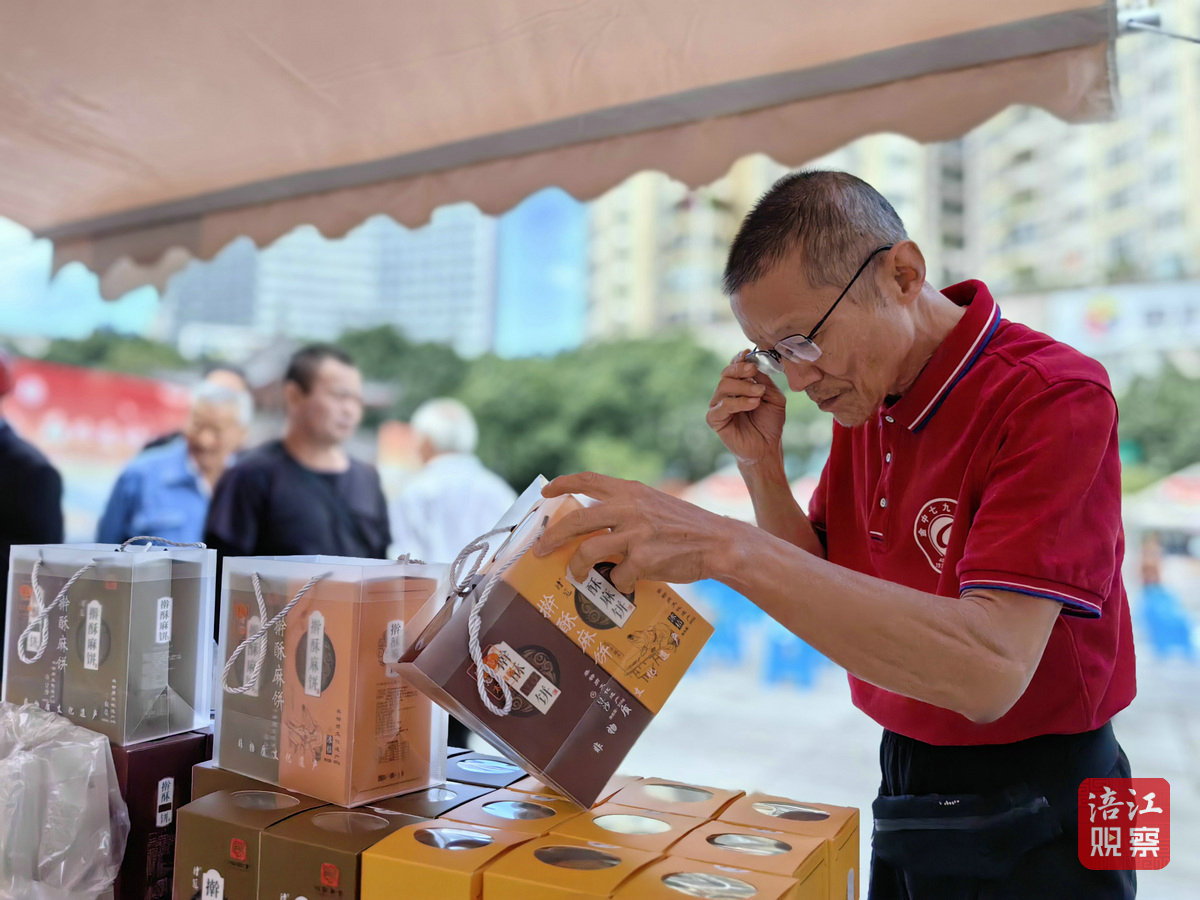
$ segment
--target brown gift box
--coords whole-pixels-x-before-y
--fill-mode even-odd
[[[642,809],[650,809],[688,816],[704,820],[717,817],[732,802],[743,795],[742,791],[695,785],[659,778],[643,778],[621,789],[610,798],[609,802]]]
[[[799,884],[799,897],[815,900],[825,900],[830,897],[845,900],[845,892],[831,896],[826,843],[820,838],[731,824],[719,821],[709,821],[696,828],[670,846],[668,855],[795,878]]]
[[[527,551],[546,522],[580,505],[573,497],[540,500],[482,572],[465,600],[449,600],[401,661],[401,670],[425,693],[533,775],[583,806],[591,806],[713,629],[664,584],[640,584],[632,598],[619,595],[596,569],[585,580],[597,589],[590,593],[567,582],[566,564],[574,545],[540,559]],[[479,617],[479,649],[485,664],[501,674],[513,698],[510,714],[498,715],[479,697],[479,672],[468,651],[471,608],[487,595]],[[493,707],[504,706],[503,688],[490,674],[483,678]]]
[[[681,900],[685,898],[752,898],[756,900],[806,900],[813,895],[797,893],[798,885],[795,879],[751,870],[668,856],[646,867],[622,884],[613,896],[619,900]]]
[[[191,795],[193,800],[221,790],[251,790],[294,794],[303,802],[315,805],[324,802],[314,798],[238,773],[220,768],[214,760],[209,759],[194,765],[191,771]]]
[[[441,821],[451,820],[466,824],[476,824],[508,831],[540,835],[547,833],[580,813],[581,809],[574,802],[558,796],[528,794],[502,788],[452,810],[441,817]]]
[[[214,900],[257,900],[262,834],[269,826],[315,806],[313,801],[305,802],[295,795],[279,792],[251,791],[219,791],[196,800],[179,809],[178,817],[173,900],[192,900],[197,896],[210,900],[209,890]]]
[[[851,892],[858,897],[859,827],[859,812],[857,808],[799,801],[758,793],[751,793],[736,801],[720,814],[719,820],[820,838],[827,842],[831,896],[841,898]]]
[[[619,773],[610,778],[597,797],[596,805],[606,802],[619,790],[637,781],[641,780],[640,776],[636,776]],[[527,776],[507,786],[512,789],[528,793],[535,793],[564,796],[552,786],[545,783],[532,776]]]
[[[659,858],[658,853],[601,842],[582,841],[551,834],[531,841],[514,849],[488,867],[483,874],[485,900],[556,900],[560,898],[610,898],[622,883],[640,869]]]
[[[207,733],[190,732],[125,747],[111,746],[117,781],[129,811],[130,829],[124,857],[114,885],[116,900],[159,900],[170,896],[176,837],[176,810],[190,801],[190,772],[193,764],[206,758],[209,747]]]
[[[654,810],[633,808],[613,803],[606,803],[582,813],[552,830],[551,834],[583,840],[614,844],[629,848],[662,853],[702,823],[702,819]]]
[[[289,898],[329,896],[351,898],[359,897],[361,853],[401,827],[423,821],[418,817],[396,813],[384,815],[372,807],[349,809],[327,806],[301,812],[267,828],[262,836],[258,897],[262,900],[285,900]]]
[[[420,791],[408,793],[394,798],[376,801],[369,807],[376,810],[384,809],[415,816],[424,819],[437,818],[466,803],[491,793],[495,789],[482,786],[452,782],[448,782]]]
[[[398,897],[427,898],[439,900],[481,900],[483,885],[483,870],[492,861],[513,847],[530,839],[532,835],[442,820],[410,825],[387,836],[363,853],[361,875],[361,900],[393,900]]]
[[[446,765],[446,780],[497,788],[505,788],[526,777],[524,769],[507,759],[496,755],[471,752],[449,758]]]

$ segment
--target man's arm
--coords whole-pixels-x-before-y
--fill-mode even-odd
[[[579,492],[600,501],[597,505],[570,513],[549,527],[534,549],[544,553],[577,536],[602,532],[584,540],[570,563],[577,578],[599,559],[621,559],[610,575],[618,590],[631,590],[638,579],[684,583],[712,577],[737,590],[802,639],[859,678],[896,693],[955,711],[976,722],[994,721],[1017,701],[1035,672],[1061,606],[1053,601],[1004,591],[978,590],[954,599],[926,593],[839,567],[754,525],[715,515],[640,484],[589,473],[557,477],[543,492],[548,496]]]
[[[773,381],[752,363],[744,361],[744,350],[723,370],[706,415],[706,421],[734,456],[749,491],[758,525],[770,533],[815,555],[825,557],[825,550],[807,516],[796,501],[787,479],[783,461],[782,440],[786,399]]]
[[[104,510],[97,526],[96,540],[100,543],[120,544],[133,535],[131,522],[137,491],[137,486],[131,472],[127,469],[120,474],[111,491]]]

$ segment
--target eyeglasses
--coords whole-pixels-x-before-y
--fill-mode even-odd
[[[891,244],[875,248],[861,265],[845,288],[808,335],[796,334],[783,338],[773,348],[753,350],[746,354],[744,359],[753,363],[762,369],[779,374],[783,374],[783,361],[787,360],[795,363],[816,361],[821,355],[821,348],[812,340],[876,255],[895,246]]]

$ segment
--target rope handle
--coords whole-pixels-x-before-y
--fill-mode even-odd
[[[34,598],[33,611],[17,642],[17,654],[22,663],[31,664],[41,659],[48,644],[39,633],[37,652],[29,653],[28,644],[35,631],[41,631],[51,612],[62,605],[65,610],[64,601],[70,589],[83,574],[96,566],[96,560],[91,561],[77,570],[60,590],[51,604],[47,607],[44,602],[44,591],[39,582],[39,574],[43,558],[41,551],[34,562],[31,572],[31,586]],[[139,535],[128,539],[121,544],[115,552],[122,552],[132,543],[138,541],[160,542],[173,546],[205,549],[207,545],[197,542],[186,543],[173,541],[157,536]]]
[[[511,712],[514,701],[510,687],[492,661],[492,657],[485,658],[480,645],[481,615],[493,589],[503,576],[529,549],[545,528],[548,519],[544,516],[541,524],[532,533],[521,548],[516,552],[496,571],[492,573],[472,601],[468,621],[468,651],[476,669],[476,685],[479,697],[489,711],[498,716],[508,716]],[[490,549],[487,539],[496,534],[512,534],[520,525],[494,529],[475,539],[461,551],[451,567],[451,575],[458,595],[464,597],[470,593],[473,582]],[[489,676],[499,685],[504,701],[502,706],[497,706],[488,694],[486,680]],[[478,553],[466,577],[459,577],[467,559]]]
[[[240,642],[226,662],[222,674],[221,684],[224,691],[229,694],[242,694],[252,691],[257,691],[263,663],[265,659],[265,645],[261,648],[256,648],[249,675],[241,686],[234,687],[229,686],[229,676],[238,658],[248,651],[249,646],[264,640],[268,631],[285,618],[303,596],[319,581],[333,574],[332,572],[321,573],[310,578],[281,610],[268,620],[265,601],[263,597],[260,577],[257,572],[252,572],[251,579],[261,625],[257,632]]]

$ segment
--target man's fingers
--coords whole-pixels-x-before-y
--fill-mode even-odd
[[[619,484],[621,480],[593,472],[581,472],[557,477],[543,487],[542,492],[543,497],[553,497],[571,493],[583,494],[599,500],[608,499],[614,487]]]
[[[568,565],[572,576],[578,581],[582,581],[586,578],[588,570],[601,560],[621,560],[627,551],[627,540],[621,535],[608,532],[604,532],[584,540],[571,558]]]
[[[531,548],[537,557],[547,555],[562,545],[577,537],[605,530],[613,523],[604,504],[571,511],[549,525]]]

